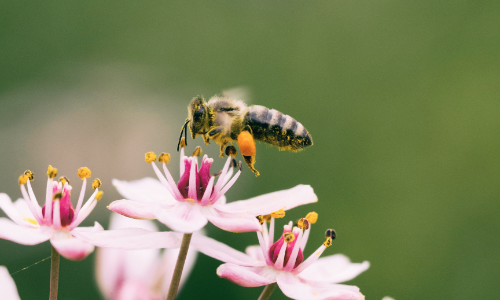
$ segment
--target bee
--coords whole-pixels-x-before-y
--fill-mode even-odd
[[[207,103],[201,95],[192,99],[188,107],[188,116],[181,130],[180,143],[184,131],[185,139],[187,135],[187,126],[191,132],[191,136],[194,140],[198,135],[202,135],[204,142],[208,145],[212,139],[220,146],[220,156],[224,158],[224,148],[230,143],[237,142],[241,153],[248,167],[259,177],[259,172],[254,168],[256,152],[255,140],[267,143],[276,146],[281,150],[299,151],[306,147],[313,145],[312,137],[303,125],[291,117],[276,110],[257,105],[248,106],[242,101],[226,96],[214,96]]]

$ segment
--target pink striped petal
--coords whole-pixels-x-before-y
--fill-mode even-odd
[[[164,205],[173,205],[176,201],[166,187],[158,180],[150,177],[145,178],[133,181],[124,181],[113,179],[112,183],[116,187],[118,191],[124,198],[138,202],[151,204]]]
[[[314,263],[299,274],[298,276],[303,279],[321,282],[338,283],[349,281],[368,269],[370,265],[368,261],[364,261],[363,263],[352,263],[349,258],[342,254],[338,254],[320,258]]]
[[[151,220],[156,218],[155,214],[155,210],[157,210],[159,206],[147,204],[130,200],[116,200],[111,203],[107,208],[115,212],[127,217],[135,219],[146,220]]]
[[[178,232],[187,233],[191,233],[199,230],[205,226],[208,221],[206,217],[202,214],[200,210],[200,206],[196,203],[190,202],[177,202],[176,205],[170,208],[162,209],[155,212],[155,215],[158,220],[166,225],[171,229]]]
[[[317,197],[312,188],[308,185],[297,185],[296,187],[286,190],[279,191],[266,194],[246,200],[235,201],[220,207],[220,210],[230,213],[245,213],[253,216],[262,215],[266,215],[281,209],[286,210],[302,205],[316,202],[318,201]]]
[[[265,262],[262,260],[258,260],[246,254],[232,248],[223,243],[217,241],[211,238],[205,236],[198,233],[195,233],[192,238],[191,243],[191,247],[196,249],[200,252],[206,255],[221,261],[223,262],[235,264],[242,266],[264,266]]]
[[[210,222],[216,226],[226,231],[235,232],[237,233],[244,232],[260,231],[262,227],[258,220],[254,216],[234,214],[227,213],[219,211],[218,209],[213,207],[208,206],[202,208],[201,211]]]
[[[217,275],[241,286],[248,287],[257,287],[267,285],[276,282],[276,278],[277,272],[273,269],[267,266],[261,267],[245,267],[229,263],[227,263],[218,267],[217,271]]]
[[[27,245],[35,245],[47,241],[50,237],[50,231],[46,230],[43,228],[32,228],[19,225],[6,218],[0,218],[0,238],[12,241],[20,244]]]
[[[82,260],[88,256],[88,255],[94,251],[94,246],[84,241],[72,236],[69,233],[66,237],[60,236],[56,236],[50,239],[52,245],[57,251],[62,256],[70,260]]]
[[[11,300],[20,300],[20,298],[14,281],[10,275],[6,267],[2,266],[0,266],[0,290],[2,295],[2,299]]]
[[[364,296],[360,293],[358,288],[354,286],[342,285],[336,284],[316,283],[303,280],[291,273],[287,272],[280,272],[277,276],[277,283],[283,293],[287,296],[293,299],[324,300],[364,300]]]

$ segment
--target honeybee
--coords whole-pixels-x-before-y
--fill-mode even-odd
[[[259,177],[259,172],[254,168],[256,152],[255,140],[264,142],[276,146],[281,150],[299,151],[306,147],[313,145],[312,137],[302,124],[291,117],[276,110],[257,105],[248,106],[242,101],[226,96],[214,96],[207,103],[201,95],[192,99],[188,107],[188,116],[181,130],[180,142],[184,133],[187,138],[187,127],[189,127],[193,140],[199,135],[203,137],[205,144],[209,144],[211,139],[220,145],[220,156],[224,158],[224,149],[229,143],[237,142],[241,153],[248,167]]]

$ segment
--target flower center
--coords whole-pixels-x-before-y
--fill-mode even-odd
[[[276,263],[281,249],[284,243],[287,243],[286,247],[284,260],[283,265],[286,266],[291,255],[296,242],[297,242],[298,232],[291,232],[291,230],[285,227],[283,234],[278,241],[273,244],[269,250],[269,256],[272,262]],[[301,264],[303,260],[303,254],[300,248],[295,262],[294,268]]]
[[[54,213],[53,213],[55,205],[54,206],[54,201],[59,201],[60,207],[60,212],[61,226],[64,227],[70,225],[73,220],[74,216],[74,209],[71,202],[71,191],[72,187],[69,185],[69,181],[66,177],[61,177],[59,182],[54,182],[53,185],[52,213],[52,218],[54,217]],[[45,215],[45,204],[42,208],[42,215]]]

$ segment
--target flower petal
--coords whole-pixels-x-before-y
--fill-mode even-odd
[[[147,204],[131,200],[116,200],[111,203],[107,208],[111,210],[127,217],[136,219],[145,220],[151,220],[156,218],[154,213],[158,208],[158,206],[154,204]]]
[[[261,267],[245,267],[229,263],[227,263],[218,267],[217,271],[217,275],[241,286],[248,287],[257,287],[267,285],[276,282],[276,276],[277,272],[273,269],[267,266]]]
[[[94,251],[94,246],[78,238],[72,236],[68,234],[68,237],[64,237],[56,235],[50,239],[52,246],[56,249],[59,254],[67,259],[72,260],[82,260],[88,256],[88,255]]]
[[[47,241],[50,237],[50,231],[48,231],[43,228],[32,228],[19,225],[6,218],[0,218],[0,238],[12,241],[20,244],[27,245],[35,245]]]
[[[165,249],[160,262],[158,263],[157,268],[153,282],[158,282],[160,279],[162,287],[161,286],[162,295],[161,299],[165,299],[167,295],[171,280],[172,280],[173,273],[180,249]],[[189,276],[195,264],[198,252],[191,246],[188,251],[179,286],[179,291]]]
[[[312,280],[320,282],[338,283],[347,281],[353,279],[361,273],[368,269],[370,265],[368,261],[364,261],[363,263],[352,263],[346,255],[339,254],[329,256],[320,258],[314,263],[299,274],[299,277],[308,280]]]
[[[2,294],[2,299],[13,300],[20,300],[20,298],[14,281],[10,275],[6,267],[2,266],[0,266],[0,290]]]
[[[265,262],[261,260],[257,260],[246,254],[230,247],[225,244],[208,237],[202,235],[198,233],[194,233],[190,245],[202,253],[223,262],[235,264],[243,266],[261,266],[265,265]]]
[[[205,226],[208,221],[206,217],[202,214],[200,210],[200,206],[196,203],[190,202],[177,202],[175,206],[168,208],[162,209],[154,213],[158,220],[166,225],[171,229],[178,232],[187,233],[191,233],[199,230]]]
[[[172,232],[155,232],[139,228],[126,228],[114,230],[100,231],[83,231],[77,228],[72,231],[73,235],[84,241],[96,246],[101,247],[132,250],[159,248],[176,248],[180,246],[180,241],[176,234]]]
[[[262,227],[259,222],[254,216],[248,215],[232,214],[218,211],[218,209],[213,207],[208,206],[202,208],[201,211],[205,216],[208,220],[216,226],[222,229],[227,231],[240,233],[241,232],[245,232],[260,231]]]
[[[305,204],[317,202],[317,197],[310,185],[298,185],[290,189],[270,193],[266,194],[246,200],[243,200],[232,202],[223,206],[218,207],[219,210],[230,213],[235,213],[248,214],[253,216],[262,215],[266,215],[281,209],[286,210]]]
[[[150,177],[147,177],[142,179],[133,181],[123,181],[115,179],[114,178],[112,182],[122,196],[127,199],[143,203],[162,205],[170,205],[175,204],[176,201],[165,186],[158,180]]]
[[[280,272],[277,276],[277,283],[283,293],[287,296],[293,299],[304,300],[364,300],[364,296],[360,293],[358,288],[353,286],[335,284],[317,283],[306,281],[289,272]]]
[[[252,246],[248,246],[245,250],[246,254],[253,258],[254,259],[260,261],[265,262],[265,259],[263,255],[262,248],[261,249],[260,245],[254,245]]]
[[[4,193],[0,193],[0,207],[10,219],[19,225],[33,227],[38,227],[36,220],[30,210],[24,199],[18,199],[14,204],[8,195]]]

